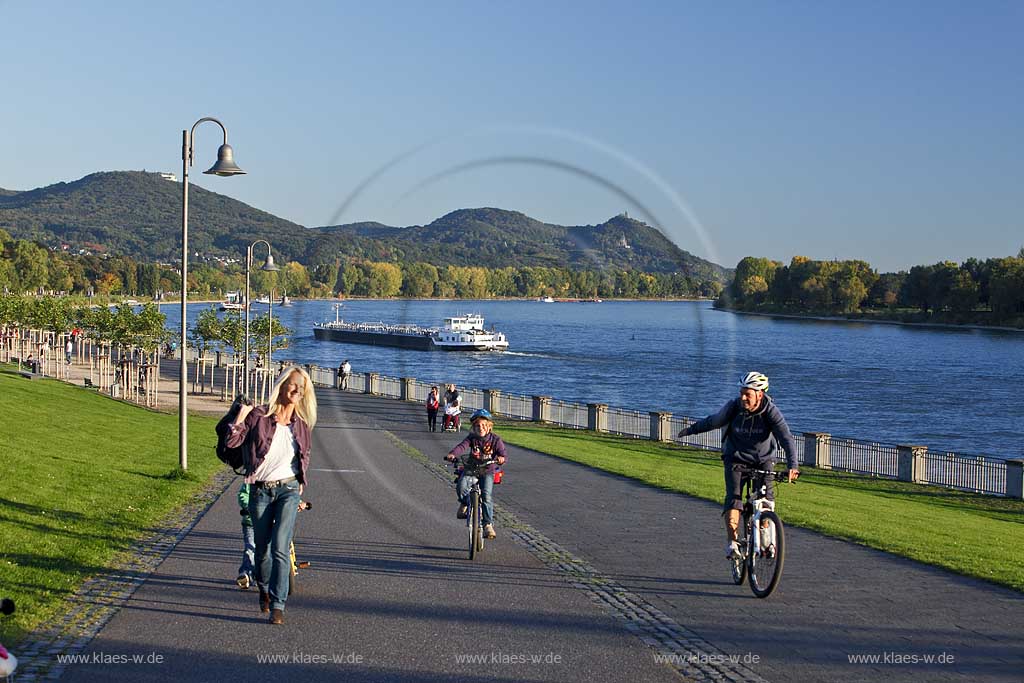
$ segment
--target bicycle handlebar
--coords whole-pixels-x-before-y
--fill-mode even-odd
[[[497,460],[492,458],[478,460],[469,455],[464,456],[457,456],[455,460],[451,462],[454,465],[462,464],[464,471],[479,471],[491,465],[498,465]]]
[[[759,469],[739,464],[733,464],[733,470],[738,471],[745,475],[758,475],[766,477],[771,477],[774,481],[783,482],[788,481],[788,471],[784,471],[778,472],[774,470]]]

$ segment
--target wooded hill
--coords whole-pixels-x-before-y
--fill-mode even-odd
[[[395,227],[369,222],[314,228],[307,228],[192,184],[189,197],[189,250],[205,257],[243,258],[248,245],[258,239],[270,239],[278,261],[296,260],[308,266],[352,259],[411,263],[417,261],[442,265],[500,267],[550,266],[595,271],[614,269],[661,273],[682,273],[695,279],[727,283],[732,272],[682,250],[654,228],[622,214],[600,224],[568,227],[544,223],[518,212],[491,208],[457,210],[423,226]],[[73,181],[22,192],[0,189],[0,227],[16,238],[34,240],[53,246],[68,244],[73,251],[84,249],[129,256],[141,261],[175,262],[180,256],[181,184],[147,172],[101,172]]]

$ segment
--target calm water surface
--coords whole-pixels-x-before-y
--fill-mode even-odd
[[[290,347],[274,356],[333,368],[348,357],[355,372],[375,371],[383,374],[583,402],[598,402],[638,410],[665,410],[698,418],[714,411],[735,394],[739,375],[754,368],[770,376],[772,394],[794,431],[819,431],[878,442],[925,444],[931,449],[1021,458],[1024,411],[1016,388],[1024,386],[1024,333],[943,329],[766,318],[715,311],[708,302],[656,302],[544,303],[529,301],[345,301],[341,318],[359,322],[405,322],[437,327],[444,316],[477,311],[509,337],[511,351],[501,354],[428,352],[315,341],[311,325],[335,317],[331,301],[300,301],[287,308],[274,307],[274,315],[294,331]],[[178,329],[178,308],[164,305],[168,328]],[[206,306],[195,303],[188,308],[190,321]],[[254,307],[252,315],[265,314],[265,307]]]

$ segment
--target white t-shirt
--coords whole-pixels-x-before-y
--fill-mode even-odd
[[[254,481],[275,481],[294,477],[297,473],[293,464],[297,455],[297,446],[290,426],[278,424],[269,450],[265,458],[254,473]]]

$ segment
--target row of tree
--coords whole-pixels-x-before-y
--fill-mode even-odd
[[[634,270],[575,270],[559,267],[487,267],[438,266],[425,262],[401,263],[363,260],[323,263],[308,267],[292,260],[276,272],[265,272],[254,266],[250,274],[250,287],[255,297],[273,292],[294,297],[329,297],[337,294],[373,297],[422,297],[471,298],[551,296],[573,298],[615,297],[622,298],[715,298],[722,290],[720,283],[675,273],[650,273]],[[48,249],[28,240],[14,239],[0,229],[0,289],[12,292],[36,292],[45,291],[112,296],[151,296],[180,291],[180,272],[168,264],[140,263],[126,256],[75,255]],[[204,262],[189,269],[189,295],[198,298],[220,298],[224,292],[242,290],[245,285],[244,265]]]
[[[649,273],[632,270],[591,271],[552,267],[515,267],[493,268],[449,265],[439,267],[422,261],[407,264],[367,261],[345,263],[340,270],[336,289],[340,294],[375,297],[407,296],[481,299],[496,297],[536,297],[547,296],[573,298],[615,297],[624,298],[714,298],[723,288],[715,281],[700,281],[679,273]]]
[[[45,296],[41,297],[6,295],[0,297],[0,326],[7,328],[21,328],[43,330],[57,334],[66,334],[77,328],[91,339],[101,342],[108,342],[120,348],[139,348],[151,353],[169,338],[169,333],[164,327],[166,316],[159,312],[155,304],[147,304],[137,311],[125,303],[115,308],[86,305],[84,302],[62,297]]]
[[[977,322],[1024,327],[1024,247],[1016,257],[992,258],[983,261],[972,258],[960,264],[947,261],[929,265],[914,266],[908,271],[880,274],[864,261],[817,261],[796,255],[788,265],[765,258],[745,257],[737,265],[734,279],[719,298],[719,305],[739,309],[833,315],[885,312],[896,318],[901,311],[919,311],[913,319],[927,319],[946,322]]]
[[[145,304],[137,309],[127,304],[111,307],[89,305],[84,301],[67,297],[2,295],[0,299],[0,326],[7,329],[16,328],[43,330],[57,334],[66,334],[77,328],[91,340],[109,343],[120,349],[140,349],[152,353],[175,338],[175,334],[165,328],[166,315],[160,313],[156,304]],[[202,311],[193,326],[188,330],[189,344],[204,352],[211,349],[229,351],[237,356],[243,354],[245,342],[245,326],[239,311],[228,311],[222,319],[212,307]],[[250,317],[250,351],[258,356],[265,356],[272,339],[274,350],[288,348],[287,336],[293,332],[268,314]]]

